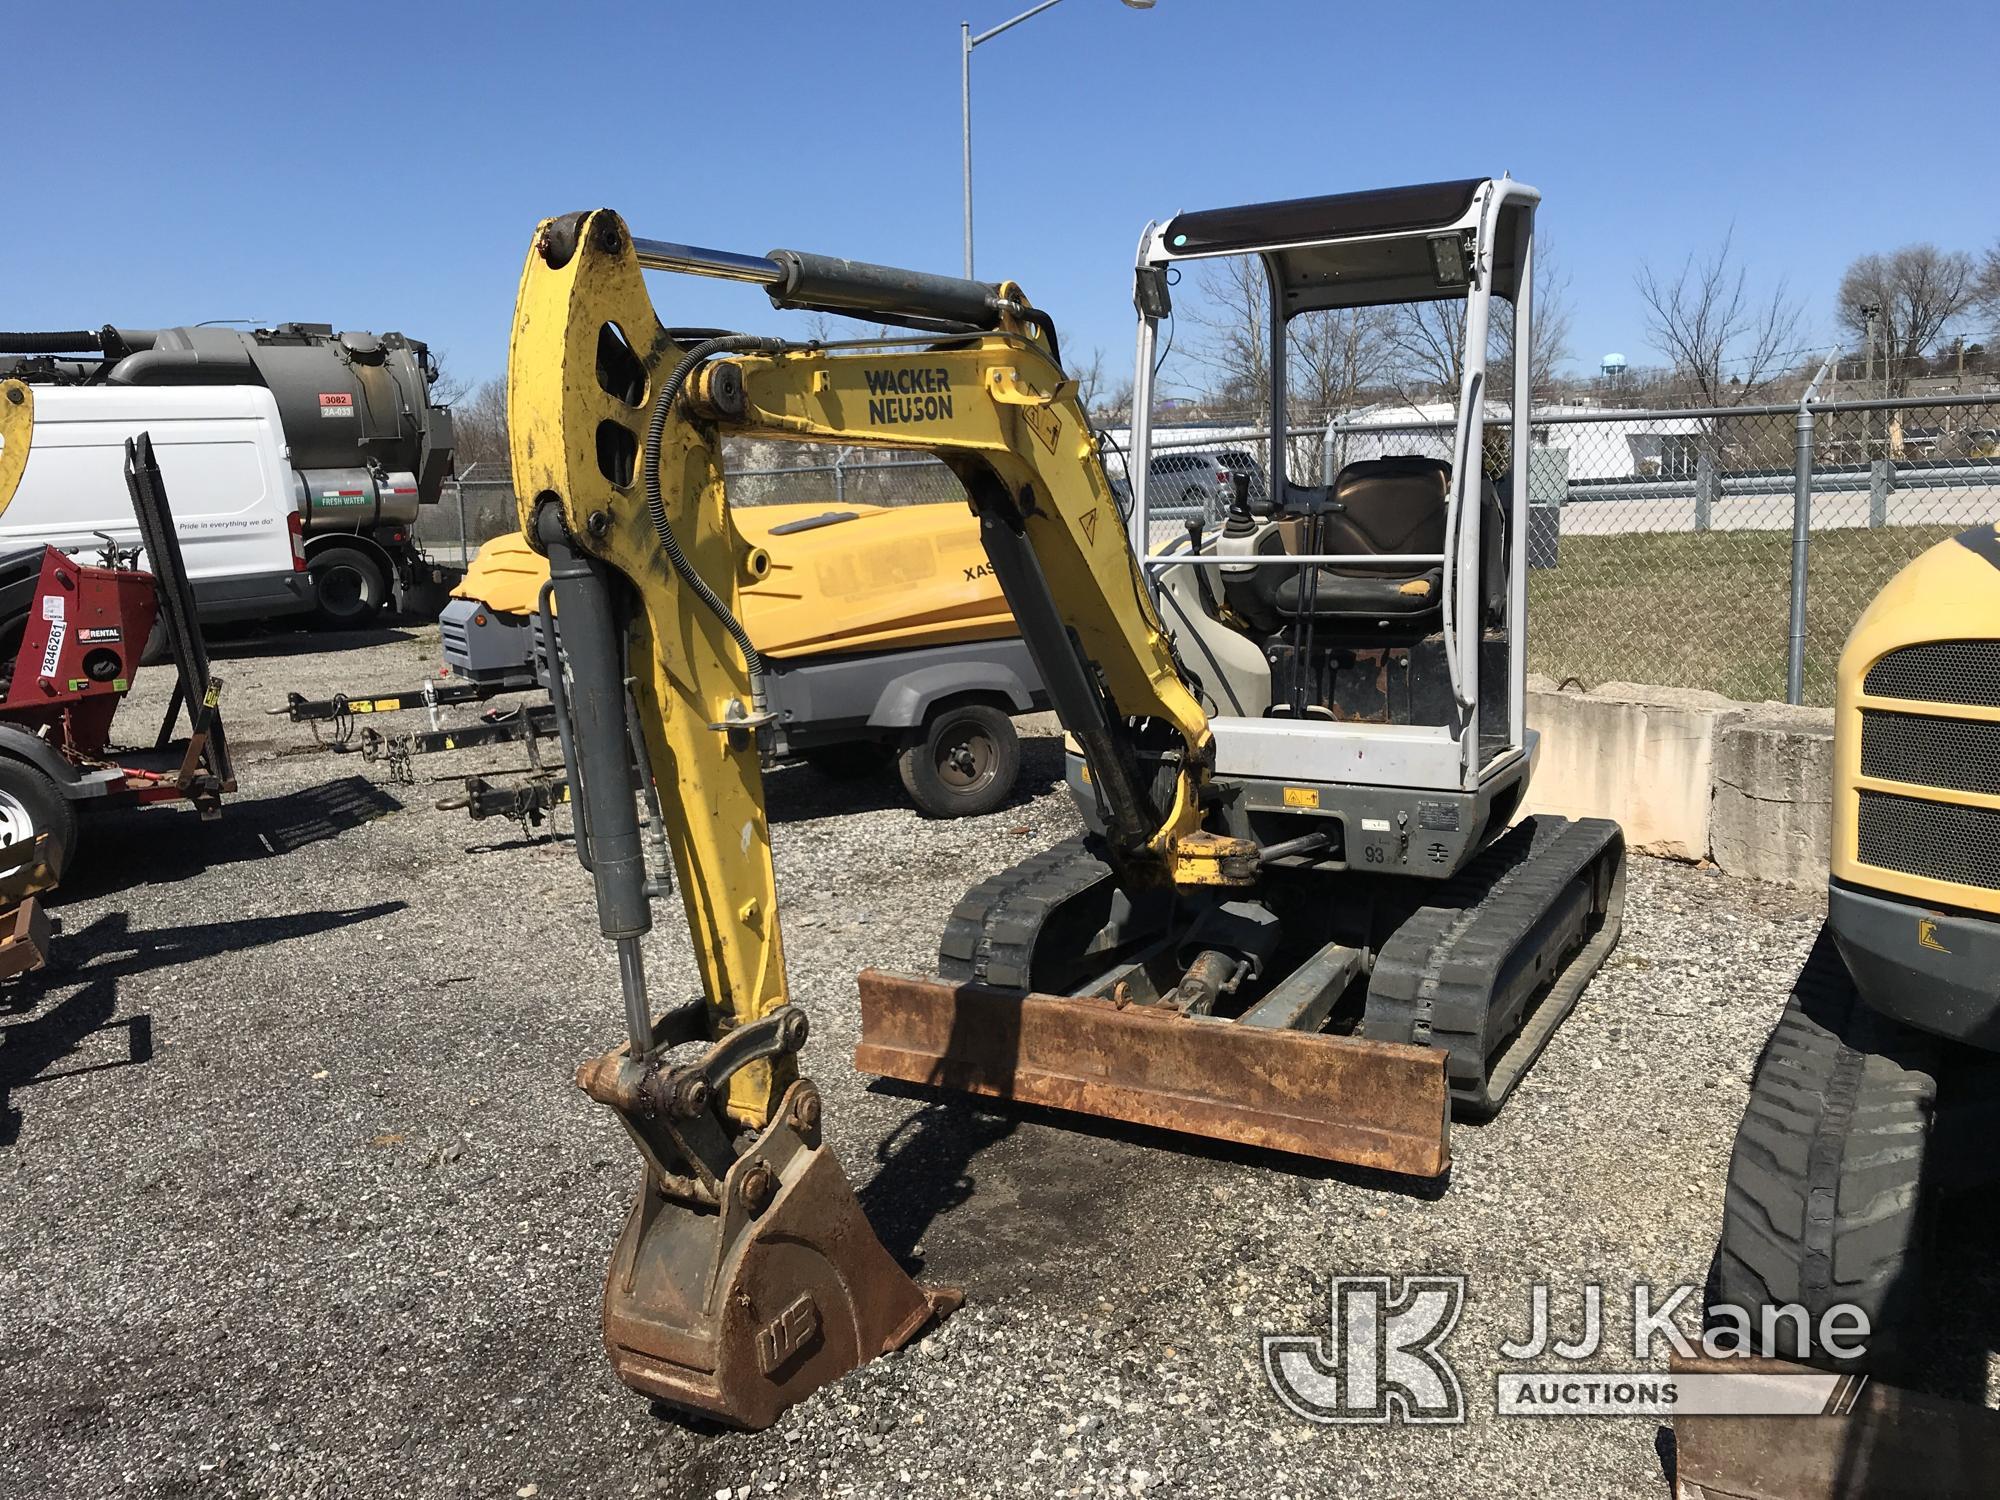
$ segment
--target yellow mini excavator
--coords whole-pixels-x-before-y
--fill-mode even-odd
[[[1508,179],[1481,179],[1181,215],[1146,231],[1134,284],[1141,320],[1130,504],[1109,480],[1047,316],[1013,282],[978,283],[791,251],[751,256],[635,237],[611,211],[572,214],[541,225],[521,276],[510,360],[510,430],[523,533],[547,556],[568,665],[552,692],[577,785],[579,854],[595,879],[601,929],[618,951],[628,1040],[578,1073],[582,1088],[621,1117],[645,1159],[644,1181],[606,1281],[605,1334],[622,1379],[666,1401],[753,1426],[862,1360],[902,1344],[956,1298],[914,1285],[878,1243],[825,1144],[819,1095],[796,1069],[807,1020],[787,994],[757,742],[770,717],[763,660],[741,622],[740,592],[769,562],[731,523],[720,468],[725,437],[875,446],[936,454],[964,484],[991,567],[1077,753],[1074,781],[1091,832],[974,888],[945,923],[938,978],[863,974],[861,1067],[869,1071],[1426,1177],[1447,1169],[1450,1108],[1496,1108],[1616,941],[1624,856],[1615,824],[1516,817],[1535,754],[1524,722],[1527,373],[1516,370],[1509,405],[1489,407],[1484,386],[1491,300],[1515,304],[1515,347],[1528,347],[1535,191]],[[1466,337],[1457,424],[1440,451],[1362,459],[1311,485],[1273,464],[1268,495],[1240,491],[1224,526],[1152,555],[1146,489],[1153,348],[1181,261],[1247,255],[1269,275],[1275,349],[1295,316],[1396,302],[1460,301]],[[648,268],[754,282],[779,306],[843,314],[913,332],[811,342],[662,325],[642,284]],[[655,1011],[639,945],[667,871],[647,871],[631,784],[635,752],[656,784],[704,991],[695,1003]],[[1272,427],[1281,434],[1287,399],[1277,358]],[[1498,487],[1483,470],[1491,453],[1512,455]]]

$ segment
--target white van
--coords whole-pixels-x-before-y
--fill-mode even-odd
[[[151,435],[199,612],[204,621],[260,619],[312,608],[295,483],[276,402],[269,389],[255,386],[106,387],[39,386],[34,390],[35,415],[27,465],[11,505],[0,516],[0,557],[32,552],[47,543],[86,562],[97,562],[106,532],[124,549],[141,544],[124,474],[124,441],[144,430]],[[0,637],[8,634],[32,597],[33,577],[17,602],[11,579],[0,575]]]

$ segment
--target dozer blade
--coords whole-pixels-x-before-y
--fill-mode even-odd
[[[749,1429],[766,1428],[787,1407],[867,1361],[898,1348],[963,1300],[956,1288],[920,1288],[879,1242],[837,1161],[819,1138],[819,1099],[803,1079],[790,1089],[766,1132],[732,1166],[708,1205],[684,1191],[690,1183],[663,1184],[651,1170],[617,1243],[603,1298],[603,1335],[621,1381],[671,1405]]]
[[[1203,1137],[1427,1178],[1440,1176],[1449,1166],[1448,1095],[1444,1054],[1430,1048],[1268,1028],[1096,998],[1028,994],[868,970],[859,975],[862,1031],[855,1064],[872,1075],[1074,1111]]]

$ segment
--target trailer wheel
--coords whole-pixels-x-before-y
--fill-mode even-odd
[[[1735,1140],[1725,1190],[1724,1220],[1710,1302],[1742,1309],[1760,1332],[1763,1308],[1797,1304],[1808,1313],[1816,1341],[1820,1316],[1838,1303],[1859,1307],[1870,1320],[1864,1360],[1843,1360],[1799,1347],[1797,1319],[1775,1318],[1776,1346],[1765,1352],[1830,1368],[1882,1368],[1894,1362],[1922,1310],[1921,1269],[1928,1147],[1937,1090],[1935,1042],[1874,1012],[1861,1000],[1828,933],[1822,933],[1756,1066],[1748,1105]]]
[[[31,840],[38,835],[47,835],[61,851],[56,873],[75,866],[78,821],[76,809],[54,780],[38,768],[9,755],[0,754],[0,844]]]
[[[387,604],[390,584],[378,561],[360,548],[331,545],[316,552],[307,564],[317,602],[317,618],[323,626],[336,629],[359,629],[372,624]]]
[[[965,703],[936,709],[902,752],[897,765],[907,794],[923,814],[939,818],[974,816],[992,811],[1010,795],[1018,775],[1021,748],[1010,716],[987,704]]]

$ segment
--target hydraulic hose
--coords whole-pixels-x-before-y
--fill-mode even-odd
[[[15,354],[55,354],[103,351],[105,338],[101,330],[85,331],[27,332],[0,332],[0,353]]]
[[[763,658],[739,620],[694,568],[680,546],[668,520],[659,478],[660,449],[671,410],[689,376],[701,363],[721,352],[776,352],[789,347],[785,340],[765,336],[726,334],[708,338],[690,348],[675,365],[662,387],[651,414],[642,455],[642,474],[648,513],[669,563],[685,585],[721,623],[742,650],[750,678],[753,708],[760,713],[766,708]]]
[[[1048,356],[1060,371],[1062,367],[1061,351],[1055,322],[1051,316],[1042,310],[1030,307],[1021,310],[1020,319],[1038,329],[1043,335],[1048,346]]]

